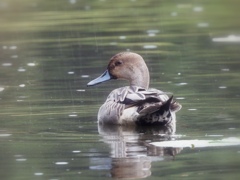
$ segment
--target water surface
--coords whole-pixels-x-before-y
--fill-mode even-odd
[[[1,105],[0,148],[0,174],[2,179],[107,179],[128,177],[154,179],[164,178],[169,179],[189,178],[193,179],[239,179],[240,146],[236,145],[201,147],[156,147],[150,143],[171,140],[206,140],[215,141],[230,138],[240,139],[239,109],[240,105],[239,83],[240,71],[239,59],[240,55],[239,47],[240,43],[239,3],[235,1],[152,1],[127,0],[111,3],[107,0],[85,1],[72,0],[66,1],[32,1],[28,0],[20,1],[13,0],[0,2],[1,23],[0,34],[0,101]],[[143,56],[149,68],[151,77],[151,86],[174,94],[175,99],[183,105],[183,109],[177,114],[177,128],[175,136],[165,136],[169,129],[113,127],[98,127],[96,116],[99,107],[112,89],[128,84],[123,81],[113,81],[94,87],[86,87],[87,82],[101,74],[105,69],[108,61],[112,55],[125,50],[137,52]]]

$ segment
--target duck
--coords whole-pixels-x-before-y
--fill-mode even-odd
[[[170,93],[166,92],[153,88],[149,88],[150,77],[148,68],[142,56],[136,53],[127,51],[118,53],[111,58],[104,73],[98,77],[89,82],[86,86],[92,86],[114,79],[121,79],[129,81],[129,86],[126,86],[115,89],[109,94],[106,100],[99,109],[97,118],[99,124],[104,124],[109,125],[113,124],[118,125],[153,125],[164,126],[176,123],[176,117],[175,113],[182,108],[181,104],[173,100],[173,95],[169,96]]]

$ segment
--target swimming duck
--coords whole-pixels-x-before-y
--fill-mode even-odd
[[[148,68],[143,58],[139,54],[131,52],[122,52],[115,55],[111,58],[106,71],[102,75],[95,79],[91,81],[86,85],[91,86],[113,79],[123,79],[129,81],[130,85],[113,90],[108,96],[104,104],[100,108],[98,114],[98,120],[99,124],[111,124],[126,125],[130,124],[151,125],[160,125],[164,126],[171,123],[175,123],[176,118],[175,113],[181,109],[181,105],[178,103],[173,101],[173,96],[168,97],[167,93],[153,88],[149,88],[149,84],[150,78]]]

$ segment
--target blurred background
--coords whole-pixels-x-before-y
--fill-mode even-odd
[[[165,157],[162,148],[160,153],[151,156],[148,150],[141,149],[148,147],[145,143],[156,138],[156,134],[152,133],[146,137],[146,131],[141,130],[117,129],[113,131],[99,129],[97,122],[97,113],[98,109],[112,89],[128,84],[123,81],[110,81],[95,87],[85,87],[88,82],[102,73],[105,69],[110,58],[115,54],[122,51],[131,51],[141,54],[149,67],[151,78],[151,86],[174,94],[175,99],[183,105],[183,109],[177,113],[177,129],[176,134],[182,139],[205,139],[218,140],[231,137],[240,138],[240,121],[239,117],[240,97],[239,81],[240,77],[240,14],[239,9],[240,1],[234,0],[200,0],[193,1],[187,0],[174,1],[152,0],[124,0],[120,1],[100,0],[55,0],[51,1],[43,0],[0,0],[0,102],[1,106],[0,115],[0,179],[92,179],[96,178],[105,179],[115,177],[156,179],[160,177],[171,178],[187,177],[197,179],[223,179],[227,178],[236,179],[240,177],[239,169],[240,153],[240,146],[235,146],[219,148],[189,149],[164,151],[172,157],[176,155],[175,160]],[[140,148],[144,155],[147,166],[139,167],[144,161],[132,162],[130,167],[135,167],[137,173],[131,174],[122,168],[127,166],[131,158],[139,157]],[[113,153],[114,149],[125,153],[120,156]],[[106,137],[113,137],[115,144],[111,144]],[[139,174],[143,169],[147,169],[147,173]],[[129,155],[129,145],[134,148]],[[123,138],[119,143],[119,133]],[[128,176],[123,176],[125,172]]]

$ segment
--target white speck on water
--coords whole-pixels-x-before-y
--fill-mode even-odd
[[[13,55],[10,57],[14,59],[18,58],[18,55]]]
[[[13,134],[0,134],[0,137],[8,137],[12,135]]]
[[[71,75],[75,73],[73,71],[69,71],[68,74]]]
[[[69,0],[70,5],[71,4],[75,4],[76,2],[76,0]]]
[[[37,65],[34,63],[28,63],[27,65],[32,67]]]
[[[119,43],[115,42],[111,42],[108,44],[113,45],[117,45]]]
[[[240,42],[240,36],[232,35],[230,35],[226,37],[222,37],[212,38],[213,43],[214,42]]]
[[[223,137],[223,135],[219,135],[215,134],[217,135],[211,134],[213,135],[209,134],[204,135],[207,137]]]
[[[155,45],[144,45],[143,48],[146,49],[156,49],[158,47]]]
[[[195,12],[202,12],[203,11],[203,7],[197,6],[198,7],[194,7],[193,10]]]
[[[69,163],[67,162],[57,162],[54,164],[59,165],[67,165]]]
[[[0,92],[1,92],[6,88],[1,87],[0,88]]]
[[[79,115],[75,114],[70,114],[67,116],[72,117],[77,117]]]
[[[25,87],[25,84],[20,84],[19,87]]]
[[[27,159],[23,158],[19,158],[17,159],[16,160],[16,161],[21,162],[27,161]]]
[[[176,99],[181,100],[185,99],[185,97],[176,97]]]
[[[25,72],[27,70],[21,67],[19,69],[18,67],[18,72]]]
[[[34,173],[35,176],[41,176],[45,173],[39,172]]]
[[[25,100],[17,100],[17,102],[23,102]]]
[[[181,75],[181,73],[178,73],[178,75]]]
[[[149,33],[148,35],[149,37],[153,37],[157,34],[153,33]]]
[[[75,91],[81,92],[85,92],[87,90],[83,89],[78,89]]]
[[[12,66],[12,63],[2,63],[2,66],[7,67]]]
[[[190,111],[196,111],[198,109],[190,108],[192,109],[187,109]]]
[[[90,10],[91,8],[92,7],[87,5],[83,8],[86,10]]]
[[[224,86],[219,86],[219,89],[226,89],[228,87]]]
[[[9,48],[10,50],[14,50],[17,49],[17,46],[10,46]]]
[[[71,152],[76,153],[80,153],[82,151],[78,150],[74,150]]]
[[[125,37],[127,36],[119,36],[119,39],[123,39],[122,40],[127,38]]]
[[[187,83],[184,82],[176,84],[177,86],[181,86],[189,84]]]
[[[173,16],[173,17],[178,15],[178,13],[177,12],[173,12],[172,11],[171,16]]]
[[[89,78],[89,75],[81,75],[82,78]]]
[[[231,70],[228,68],[224,68],[220,70],[226,72],[227,72]]]
[[[237,128],[227,128],[230,130],[235,130]]]
[[[200,23],[199,24],[198,22],[197,27],[204,28],[209,27],[209,24],[204,22]]]

